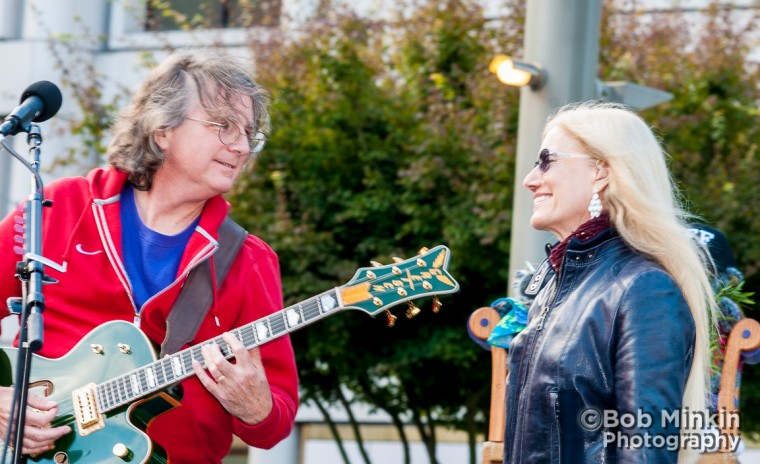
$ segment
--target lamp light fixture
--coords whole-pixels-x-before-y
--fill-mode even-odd
[[[544,71],[537,65],[512,59],[505,55],[497,55],[491,62],[489,66],[489,71],[495,74],[503,84],[520,87],[528,85],[534,90],[538,90],[544,84]]]

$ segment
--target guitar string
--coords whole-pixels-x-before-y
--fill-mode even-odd
[[[180,374],[176,374],[172,369],[167,358],[163,359],[137,370],[123,374],[98,386],[100,401],[110,410],[122,404],[127,404],[133,395],[141,395],[153,389],[159,390],[158,385],[171,382],[187,373],[192,371],[191,364],[192,358],[198,359],[203,364],[199,344],[182,352],[178,353],[182,366]],[[295,329],[306,322],[310,323],[326,313],[320,311],[320,307],[317,301],[312,301],[298,304],[280,311],[258,321],[231,331],[246,346],[250,348],[258,342],[263,343]],[[59,410],[65,414],[73,414],[72,399],[67,399],[59,402]],[[216,343],[228,358],[232,354],[222,337],[217,337],[208,343]],[[267,320],[266,335],[260,339],[255,335],[252,327],[258,323],[266,324]],[[289,328],[285,321],[288,311],[297,311],[300,319]],[[156,377],[155,387],[151,387],[145,374],[150,368]],[[134,375],[139,385],[137,392],[132,388]]]
[[[159,360],[100,384],[96,385],[100,406],[106,406],[105,412],[109,411],[132,401],[127,383],[132,383],[133,374],[139,382],[138,392],[132,392],[137,398],[153,389],[157,391],[165,387],[157,387],[161,384],[167,383],[166,387],[180,380],[174,380],[187,374],[188,370],[192,372],[192,359],[198,359],[205,370],[206,366],[200,354],[200,345],[195,345],[172,356]],[[306,302],[296,304],[256,321],[230,331],[249,349],[279,337],[298,328],[306,323],[310,324],[330,313],[332,308],[325,311],[320,304],[320,297],[334,293],[335,288],[314,297]],[[53,421],[56,426],[75,422],[72,398],[64,398],[57,403],[61,414]],[[174,357],[180,357],[182,373],[176,375],[170,368],[171,378],[167,375],[166,364]],[[396,275],[387,275],[373,279],[367,278],[366,273],[364,278],[356,280],[353,285],[374,281],[379,284],[397,277]],[[209,341],[218,345],[227,359],[232,354],[223,338],[219,336]],[[144,374],[149,368],[154,373],[156,386],[151,388]],[[286,321],[289,311],[295,311],[299,318],[291,327]],[[266,330],[264,338],[254,331],[254,327],[265,323]],[[159,381],[158,373],[162,374],[164,381]],[[248,336],[242,332],[248,330],[252,333]],[[156,371],[153,366],[160,367],[162,371]],[[104,396],[110,396],[115,398],[110,401]]]

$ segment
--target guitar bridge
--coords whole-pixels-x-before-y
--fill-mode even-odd
[[[90,434],[105,427],[104,416],[99,413],[96,398],[95,387],[95,383],[90,383],[72,392],[72,402],[77,425],[78,432],[82,437]]]

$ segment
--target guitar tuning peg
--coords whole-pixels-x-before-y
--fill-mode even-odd
[[[406,313],[406,317],[410,319],[414,317],[419,314],[421,310],[417,307],[411,302],[408,303],[408,308]]]
[[[426,247],[423,247],[419,250],[418,254],[421,255],[426,253],[430,250]]]
[[[396,257],[391,258],[393,259],[394,263],[400,263],[404,261],[404,259],[402,258]]]
[[[384,265],[376,261],[370,261],[371,266],[374,267],[381,267]]]
[[[432,310],[434,313],[438,313],[442,306],[442,304],[436,295],[433,297],[432,306]]]
[[[395,323],[396,323],[397,317],[391,313],[387,308],[385,311],[387,319],[387,326],[390,328],[394,327]]]

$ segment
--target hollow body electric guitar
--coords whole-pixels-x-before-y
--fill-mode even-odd
[[[132,324],[124,321],[112,321],[98,327],[83,338],[69,353],[58,359],[49,359],[33,355],[30,388],[58,403],[59,415],[53,422],[54,426],[71,425],[73,432],[57,441],[55,449],[28,459],[35,462],[56,464],[147,463],[169,462],[163,450],[153,444],[144,432],[149,422],[159,414],[179,405],[174,385],[193,375],[192,360],[196,359],[205,367],[199,344],[157,360],[153,346],[144,334]],[[231,331],[249,349],[260,345],[345,309],[361,310],[373,316],[387,311],[390,325],[394,319],[388,308],[418,297],[457,292],[460,286],[447,271],[450,252],[445,246],[437,246],[413,258],[388,265],[359,269],[348,283]],[[0,351],[0,385],[10,386],[16,366],[18,349],[7,348]],[[233,357],[231,349],[220,336],[205,343],[216,343],[227,358]],[[417,309],[410,303],[410,310]]]

